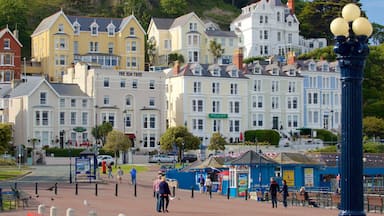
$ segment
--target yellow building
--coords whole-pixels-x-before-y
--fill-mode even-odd
[[[63,75],[68,67],[79,61],[98,64],[103,68],[135,70],[143,71],[145,58],[145,32],[141,25],[133,15],[123,18],[105,18],[95,17],[69,16],[65,15],[63,11],[60,11],[46,18],[40,23],[31,36],[32,40],[32,61],[40,63],[43,74],[47,76],[53,81],[61,81]]]

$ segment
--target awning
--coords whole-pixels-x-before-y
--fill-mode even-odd
[[[134,133],[128,133],[125,135],[129,137],[127,138],[133,139],[137,138],[136,137]]]

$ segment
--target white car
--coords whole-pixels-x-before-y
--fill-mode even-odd
[[[114,165],[114,160],[112,156],[108,155],[98,155],[97,158],[97,162],[100,167],[102,165],[102,161],[105,161],[107,166],[109,164]]]
[[[158,155],[153,155],[149,157],[148,162],[151,163],[172,163],[177,161],[177,156],[162,154],[156,154]]]

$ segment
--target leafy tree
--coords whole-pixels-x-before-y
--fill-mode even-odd
[[[101,140],[102,144],[105,144],[108,133],[112,131],[113,129],[112,124],[109,122],[103,122],[103,124],[96,127],[92,129],[92,134],[95,138],[98,145],[98,140]]]
[[[124,0],[121,4],[117,6],[116,11],[117,9],[118,14],[120,14],[124,17],[126,17],[130,15],[134,15],[138,20],[145,30],[147,28],[150,20],[151,16],[148,11],[148,8],[150,8],[150,4],[146,1],[140,0]]]
[[[184,14],[184,13],[187,9],[188,5],[186,0],[160,0],[160,5],[163,13],[173,17],[176,17]]]
[[[160,149],[168,152],[174,150],[178,150],[178,158],[181,159],[182,151],[198,149],[200,143],[200,139],[189,132],[187,128],[183,126],[179,126],[175,127],[172,127],[168,128],[164,134],[160,137]]]
[[[366,153],[384,153],[384,145],[379,143],[369,142],[368,143],[364,143],[363,148],[363,152]]]
[[[114,152],[115,162],[115,167],[117,164],[117,153],[120,151],[127,151],[132,145],[131,140],[121,132],[116,130],[112,130],[107,136],[106,139],[106,143],[104,147],[102,147],[106,150],[112,151]]]
[[[384,137],[384,119],[379,118],[371,116],[370,116],[363,118],[363,128],[364,134],[368,136],[369,137],[373,137],[377,136]]]
[[[211,138],[210,141],[210,143],[208,147],[208,150],[215,150],[213,151],[221,150],[225,150],[225,146],[227,143],[223,136],[219,133],[214,133]]]
[[[371,37],[373,44],[377,44],[376,45],[380,44],[384,42],[384,26],[376,23],[372,23],[373,28],[373,32]]]
[[[214,63],[217,64],[218,58],[220,58],[224,52],[224,48],[222,48],[220,43],[218,43],[214,40],[211,40],[209,44],[209,50],[212,55],[213,55],[214,59]]]
[[[185,62],[183,55],[176,53],[170,53],[168,56],[168,65],[169,65],[174,62],[177,61],[179,61],[180,65],[181,64]]]
[[[298,59],[313,59],[317,60],[322,59],[326,60],[329,62],[335,61],[336,59],[336,55],[333,50],[333,46],[329,46],[317,49],[316,49],[308,53],[303,54],[298,57]]]
[[[151,65],[154,63],[154,59],[156,55],[156,40],[152,37],[148,40],[147,41],[147,53],[150,66]]]
[[[10,142],[12,141],[12,125],[10,124],[0,124],[0,153],[9,152],[11,151],[12,146]]]

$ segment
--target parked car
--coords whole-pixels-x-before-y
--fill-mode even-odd
[[[148,162],[151,163],[172,163],[177,161],[177,156],[172,155],[160,154],[156,154],[158,155],[153,155],[149,157]]]
[[[112,156],[108,155],[98,155],[97,158],[97,162],[100,167],[102,165],[102,161],[105,161],[107,165],[109,164],[114,165],[114,160]]]
[[[186,162],[193,162],[197,160],[198,159],[197,155],[193,154],[184,154],[181,160],[181,162],[185,163]]]

